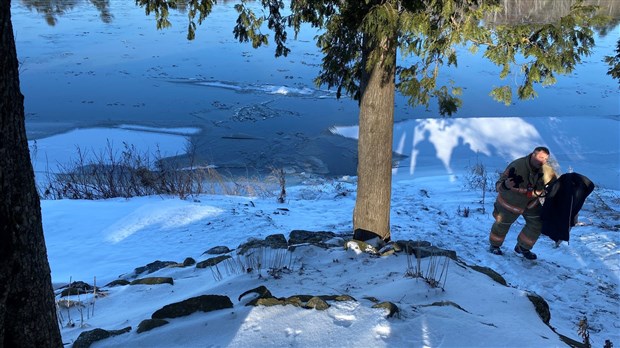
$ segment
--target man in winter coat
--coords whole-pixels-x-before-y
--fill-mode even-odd
[[[523,216],[525,223],[517,238],[517,243],[514,248],[515,252],[531,260],[538,258],[531,250],[541,234],[542,225],[541,216],[542,208],[539,198],[544,195],[546,185],[557,178],[555,171],[547,163],[550,153],[546,147],[536,147],[533,152],[526,156],[515,160],[509,164],[496,183],[497,198],[495,202],[493,214],[495,221],[492,226],[489,238],[490,244],[490,252],[497,255],[503,255],[501,247],[512,224],[519,216]]]

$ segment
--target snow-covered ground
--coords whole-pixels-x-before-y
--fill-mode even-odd
[[[246,241],[297,230],[328,231],[351,236],[356,177],[322,179],[295,172],[285,203],[278,204],[275,196],[247,197],[204,195],[183,200],[173,197],[147,197],[96,201],[42,200],[43,222],[53,281],[58,287],[80,280],[102,288],[96,301],[89,294],[70,297],[84,306],[60,310],[63,340],[69,345],[83,332],[98,328],[116,330],[131,327],[130,332],[97,342],[92,347],[553,347],[566,345],[537,315],[527,294],[541,295],[551,307],[550,325],[559,333],[580,342],[578,323],[587,317],[592,347],[602,347],[607,339],[620,346],[620,114],[618,82],[607,76],[602,57],[613,52],[617,37],[597,37],[596,50],[569,76],[558,78],[558,84],[538,89],[539,97],[531,101],[516,101],[507,108],[488,97],[490,86],[506,83],[499,80],[497,68],[468,55],[459,58],[459,69],[447,71],[443,81],[454,80],[464,89],[464,105],[454,118],[436,118],[436,106],[409,108],[401,95],[396,100],[394,151],[402,156],[394,172],[391,227],[393,240],[427,241],[438,247],[456,251],[458,262],[440,257],[421,260],[419,271],[441,278],[440,288],[433,288],[422,279],[406,276],[416,271],[417,261],[401,253],[380,257],[356,253],[341,246],[327,249],[304,245],[285,255],[264,251],[263,259],[287,268],[275,273],[264,268],[248,273],[221,268],[173,267],[138,276],[171,276],[174,284],[105,287],[109,282],[130,276],[134,270],[157,260],[183,262],[188,256],[199,262],[214,256],[204,252],[217,245],[234,249]],[[20,76],[33,164],[39,183],[59,166],[71,164],[78,147],[87,156],[98,156],[111,146],[121,152],[126,144],[142,151],[159,151],[163,157],[185,153],[188,142],[199,143],[212,164],[252,167],[281,155],[294,168],[310,168],[316,173],[351,173],[354,166],[357,102],[335,99],[333,93],[312,87],[320,59],[310,30],[291,43],[294,52],[285,59],[274,60],[272,48],[254,50],[233,40],[231,32],[236,16],[232,2],[218,5],[193,42],[185,42],[187,13],[172,11],[173,29],[156,31],[154,20],[129,1],[110,1],[111,23],[100,20],[101,13],[89,2],[76,2],[50,27],[44,16],[15,0],[11,10],[21,67]],[[580,213],[580,224],[572,229],[571,241],[557,248],[543,235],[534,249],[540,259],[531,262],[512,253],[521,219],[507,237],[504,257],[486,252],[494,192],[487,193],[484,212],[480,211],[481,192],[468,188],[468,167],[481,162],[491,174],[538,145],[548,146],[563,172],[573,171],[587,175],[597,186]],[[168,320],[169,324],[138,334],[138,325],[163,306],[204,294],[228,295],[233,307]],[[292,306],[246,306],[257,294],[239,295],[262,284],[277,298],[298,295],[350,295],[354,301],[328,301],[330,308],[323,311]],[[505,287],[466,265],[485,266],[498,272],[509,284]],[[374,302],[392,302],[400,313],[389,318],[387,310],[373,308]]]
[[[607,339],[619,345],[620,199],[618,190],[599,186],[590,196],[580,214],[580,224],[571,230],[571,241],[557,247],[543,235],[533,250],[540,256],[535,262],[526,260],[511,252],[522,221],[518,220],[506,239],[504,256],[491,255],[487,250],[494,192],[487,193],[484,213],[480,211],[481,192],[468,188],[467,170],[460,168],[450,175],[395,176],[392,204],[392,239],[422,241],[457,252],[458,262],[441,257],[421,260],[419,271],[441,279],[440,288],[434,288],[420,278],[406,276],[417,268],[417,260],[402,253],[380,257],[352,252],[341,246],[327,249],[310,246],[300,247],[284,256],[275,252],[263,252],[264,265],[288,266],[274,277],[265,266],[250,273],[232,271],[220,263],[220,268],[166,268],[145,276],[173,277],[174,284],[103,287],[111,281],[131,275],[134,270],[157,260],[183,262],[188,256],[199,262],[214,256],[203,253],[216,245],[236,249],[241,243],[275,234],[289,235],[292,230],[329,231],[350,236],[352,212],[355,200],[355,177],[345,177],[335,180],[300,177],[300,184],[289,188],[285,204],[276,203],[276,196],[252,197],[205,195],[186,200],[161,196],[95,201],[67,200],[42,200],[43,223],[54,284],[60,286],[76,280],[102,287],[106,295],[93,301],[90,295],[72,296],[86,307],[61,309],[63,338],[66,343],[74,342],[81,332],[98,328],[116,330],[131,326],[131,332],[97,342],[93,347],[350,347],[499,347],[552,347],[565,345],[537,315],[527,293],[542,295],[551,308],[550,325],[559,333],[581,342],[577,324],[587,317],[591,344],[601,348]],[[229,296],[233,307],[168,320],[170,324],[137,334],[137,325],[165,305],[208,293]],[[245,306],[257,294],[240,295],[263,284],[276,298],[298,295],[350,295],[356,300],[340,302],[328,301],[330,308],[323,311],[292,306]],[[464,265],[488,266],[504,277],[509,286],[504,286]],[[601,171],[589,177],[595,182],[613,180],[618,176],[618,162],[604,163],[616,170]],[[600,152],[617,152],[616,138],[599,138]],[[387,318],[388,310],[372,308],[376,301],[396,304],[400,314]],[[580,164],[587,167],[596,156],[584,156]],[[461,213],[467,208],[471,211],[467,218]],[[549,136],[542,132],[542,144]],[[82,146],[91,146],[85,138]]]

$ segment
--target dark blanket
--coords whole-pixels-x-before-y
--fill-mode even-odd
[[[590,179],[583,175],[576,173],[565,173],[547,187],[547,193],[544,204],[542,208],[542,234],[549,236],[553,241],[569,241],[569,234],[570,230],[577,222],[577,214],[582,207],[588,195],[593,191],[595,186]]]

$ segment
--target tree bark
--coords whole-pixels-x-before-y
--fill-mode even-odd
[[[62,347],[62,342],[57,317],[49,266],[43,232],[39,197],[36,189],[25,129],[24,98],[20,91],[19,69],[11,19],[11,8],[10,1],[0,1],[0,254],[0,348],[23,347]]]
[[[379,62],[373,65],[373,69],[362,76],[359,120],[358,163],[357,176],[358,174],[357,195],[353,219],[354,230],[361,229],[372,232],[386,241],[390,241],[390,217],[392,166],[392,152],[395,86],[395,70],[396,50],[392,40],[385,39],[380,43],[364,52],[364,65],[374,50],[379,50]]]

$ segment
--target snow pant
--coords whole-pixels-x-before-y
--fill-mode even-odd
[[[517,220],[519,216],[523,216],[525,223],[517,238],[518,245],[523,249],[528,250],[532,249],[541,234],[542,227],[541,212],[541,206],[537,205],[533,208],[524,210],[522,214],[517,214],[508,210],[497,202],[495,202],[493,214],[495,221],[492,226],[489,238],[491,246],[496,247],[500,247],[503,243],[508,232],[512,224]]]

